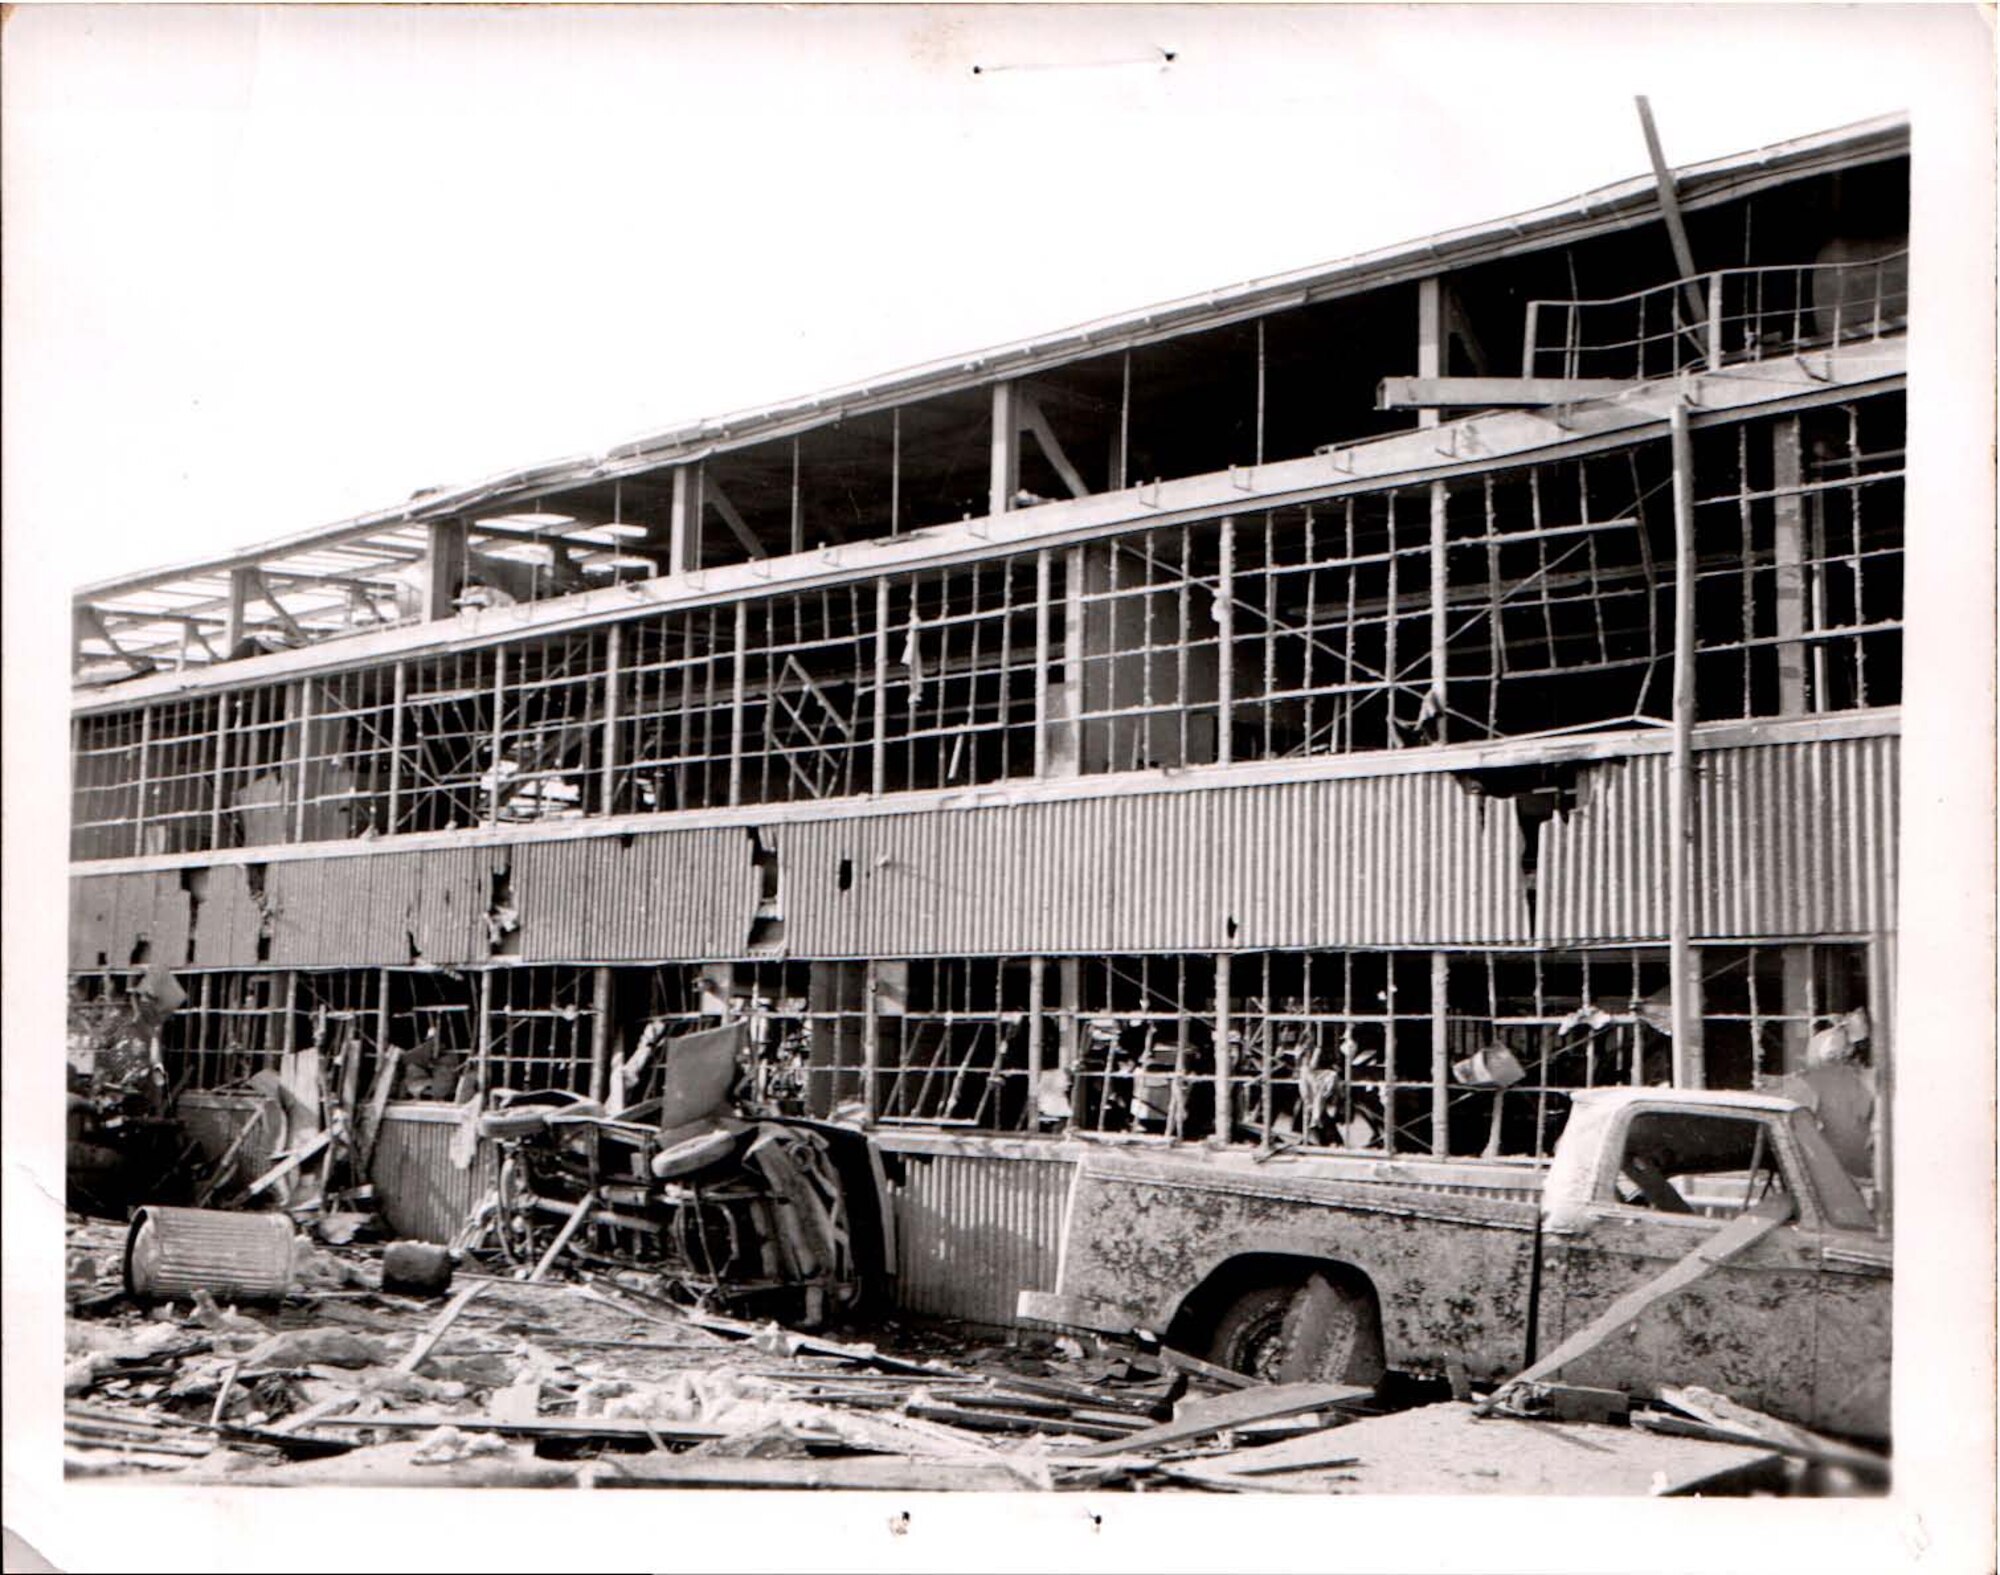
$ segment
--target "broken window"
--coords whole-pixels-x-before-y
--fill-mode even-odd
[[[1728,1219],[1747,1212],[1791,1218],[1797,1209],[1786,1177],[1773,1122],[1749,1116],[1708,1115],[1681,1111],[1642,1111],[1631,1117],[1615,1166],[1607,1168],[1602,1195],[1605,1200],[1654,1211]]]
[[[1219,623],[1216,527],[1161,529],[1086,545],[1072,553],[1067,630],[1071,704],[1079,725],[1079,769],[1086,774],[1208,764],[1218,760]]]
[[[1672,690],[1675,551],[1669,447],[1657,438],[1604,453],[940,567],[629,619],[609,626],[79,718],[75,735],[74,845],[84,858],[586,816],[819,800],[1016,780],[1328,755],[1665,724]],[[1901,692],[1903,402],[1887,395],[1695,431],[1697,714],[1702,721],[1807,715],[1898,704]]]
[[[357,1103],[368,1090],[379,1068],[383,1019],[381,1008],[382,971],[371,968],[297,972],[293,1000],[293,1044],[318,1049],[325,1067],[344,1055],[354,1058],[353,1086]]]
[[[170,1085],[176,1092],[219,1090],[238,1086],[259,1070],[275,1070],[284,1049],[288,976],[279,973],[218,970],[175,974],[188,999],[161,1024],[160,1039]]]
[[[404,798],[398,830],[429,831],[478,826],[485,821],[495,785],[496,709],[501,671],[508,654],[505,648],[492,647],[469,651],[439,653],[405,662],[405,697],[402,705],[399,757]]]
[[[490,990],[481,1082],[483,1089],[525,1091],[553,1089],[589,1094],[596,1018],[594,970],[586,967],[545,965],[490,969],[485,976]]]
[[[141,824],[140,809],[144,786],[142,755],[145,714],[138,709],[77,717],[73,726],[70,857],[80,860],[126,857],[144,851],[138,839]]]
[[[388,1043],[401,1051],[395,1098],[410,1100],[454,1101],[475,1066],[480,1040],[479,1015],[482,984],[477,974],[431,969],[386,969]]]
[[[1037,642],[1037,561],[1031,554],[893,580],[887,588],[880,682],[885,791],[962,786],[1031,775],[1036,767],[1035,731],[1038,687],[1043,677]],[[1044,638],[1060,642],[1060,631]]]
[[[511,648],[501,687],[497,751],[489,786],[495,819],[504,822],[540,821],[600,812],[604,733],[604,678],[608,632],[600,629],[520,643]]]
[[[1301,1145],[1360,1151],[1423,1153],[1431,1147],[1433,1048],[1430,954],[1375,952],[1253,953],[1230,960],[1230,1138],[1267,1147]]]
[[[1088,1132],[1149,1134],[1172,1138],[1203,1138],[1216,1132],[1216,959],[1204,954],[1083,957],[1059,970],[1074,1127]]]
[[[1697,712],[1701,720],[1815,714],[1900,703],[1903,599],[1904,406],[1901,396],[1887,396],[1697,436],[1696,459],[1697,603]]]
[[[1856,944],[1821,943],[1702,949],[1704,1046],[1708,1082],[1712,1087],[1770,1089],[1806,1066],[1807,1048],[1816,1033],[1839,1024],[1846,1025],[1860,1063],[1871,1061],[1865,1012],[1868,997],[1866,949]]]
[[[395,748],[397,669],[391,666],[357,670],[302,681],[303,795],[298,827],[300,841],[328,840],[397,829],[413,829],[398,812]]]
[[[1386,749],[1420,741],[1431,683],[1430,604],[1431,557],[1428,492],[1402,490],[1243,517],[1233,523],[1234,569],[1230,605],[1231,731],[1235,759],[1272,759]]]
[[[731,726],[741,742],[738,801],[766,803],[845,797],[870,791],[875,714],[868,701],[875,669],[875,599],[871,585],[854,585],[768,598],[741,607],[740,700],[732,699]]]
[[[894,967],[876,994],[874,1108],[880,1121],[981,1130],[1016,1131],[1030,1126],[1030,967],[1026,959],[919,959]]]
[[[255,846],[292,841],[292,828],[288,823],[293,790],[290,766],[295,754],[290,685],[277,684],[237,690],[225,695],[221,738],[225,765],[219,784],[225,811],[219,846]]]
[[[619,813],[645,813],[709,807],[731,803],[737,606],[719,606],[635,621],[622,627],[623,655],[612,810]]]
[[[142,771],[142,852],[150,854],[205,850],[216,845],[218,753],[217,723],[223,696],[212,693],[150,706]]]

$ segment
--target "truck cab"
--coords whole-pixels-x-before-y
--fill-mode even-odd
[[[1502,1380],[1517,1373],[1750,1212],[1776,1222],[1765,1234],[1564,1367],[1564,1381],[1649,1393],[1658,1384],[1699,1384],[1807,1425],[1867,1439],[1887,1436],[1891,1275],[1890,1242],[1808,1111],[1789,1100],[1761,1094],[1627,1088],[1578,1092],[1548,1170],[1291,1155],[1257,1165],[1202,1152],[1090,1155],[1076,1169],[1056,1295],[1024,1297],[1023,1313],[1097,1327],[1142,1326],[1207,1359],[1267,1377],[1371,1381],[1390,1371]]]
[[[1700,1383],[1751,1405],[1835,1432],[1880,1438],[1887,1434],[1891,1275],[1890,1245],[1860,1191],[1807,1111],[1789,1100],[1752,1094],[1625,1089],[1579,1093],[1545,1184],[1539,1345],[1551,1348],[1745,1212],[1781,1220],[1772,1232],[1565,1369],[1567,1381],[1643,1392],[1655,1383]]]

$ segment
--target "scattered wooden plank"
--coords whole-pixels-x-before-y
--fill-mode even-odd
[[[927,1459],[882,1454],[822,1459],[732,1459],[716,1457],[608,1457],[598,1462],[590,1477],[593,1487],[623,1486],[807,1490],[816,1489],[935,1492],[1031,1490],[1034,1485],[1018,1469],[990,1457]]]
[[[1657,1276],[1624,1295],[1584,1328],[1563,1341],[1556,1349],[1502,1385],[1494,1400],[1511,1385],[1549,1378],[1627,1326],[1651,1306],[1689,1287],[1787,1222],[1783,1217],[1745,1213],[1705,1240]],[[1479,1410],[1484,1415],[1495,1401],[1491,1398]]]
[[[372,1173],[372,1162],[386,1114],[386,1107],[392,1095],[399,1072],[403,1052],[401,1046],[390,1046],[379,1058],[363,1110],[357,1146],[357,1168],[360,1179],[366,1180]]]
[[[1217,1491],[1266,1493],[1270,1492],[1324,1494],[1323,1485],[1291,1483],[1273,1477],[1250,1477],[1217,1468],[1213,1462],[1184,1461],[1160,1465],[1158,1475],[1165,1479]],[[1354,1464],[1353,1460],[1341,1460],[1328,1463],[1333,1466]]]
[[[1133,1436],[1128,1429],[1066,1418],[1052,1418],[999,1411],[975,1410],[939,1404],[913,1402],[906,1407],[906,1415],[977,1432],[1039,1433],[1058,1432],[1109,1442],[1121,1453]],[[1087,1457],[1091,1450],[1079,1452]]]
[[[1365,1387],[1342,1384],[1306,1383],[1260,1386],[1254,1389],[1184,1403],[1177,1409],[1174,1421],[1120,1437],[1115,1449],[1090,1448],[1080,1452],[1084,1457],[1139,1449],[1160,1448],[1247,1423],[1275,1419],[1369,1397],[1373,1391]]]
[[[1200,1462],[1205,1468],[1225,1471],[1247,1477],[1260,1477],[1304,1470],[1331,1469],[1355,1463],[1354,1442],[1345,1436],[1346,1425],[1319,1430],[1302,1437],[1238,1450]]]
[[[302,1146],[274,1165],[252,1183],[246,1192],[246,1197],[256,1195],[290,1174],[325,1149],[331,1141],[331,1135],[322,1129]]]
[[[342,1459],[237,1470],[218,1480],[241,1486],[298,1487],[349,1486],[369,1487],[636,1488],[839,1489],[885,1491],[1025,1491],[1042,1486],[1023,1467],[987,1457],[951,1456],[931,1459],[879,1455],[820,1459],[739,1459],[683,1455],[619,1455],[583,1463],[507,1456],[486,1456],[439,1464],[416,1464],[412,1457],[423,1446],[418,1440],[404,1440],[352,1451]]]
[[[418,1337],[408,1352],[395,1365],[394,1372],[410,1372],[429,1355],[443,1335],[472,1302],[485,1291],[488,1281],[479,1281],[468,1285],[458,1292]]]
[[[219,1424],[222,1420],[226,1405],[234,1388],[238,1374],[242,1365],[241,1361],[231,1361],[225,1370],[222,1381],[219,1385],[209,1419],[212,1424]]]
[[[1260,1386],[1260,1380],[1164,1345],[1154,1356],[1163,1366],[1194,1376],[1198,1376],[1229,1390],[1242,1390]]]
[[[1720,1426],[1655,1412],[1641,1412],[1631,1418],[1631,1426],[1650,1433],[1759,1448],[1815,1463],[1847,1469],[1875,1480],[1886,1481],[1889,1475],[1888,1461],[1835,1445],[1825,1449],[1810,1445],[1766,1437],[1750,1430]]]
[[[205,1208],[221,1185],[233,1174],[233,1168],[248,1140],[257,1132],[264,1122],[269,1106],[260,1102],[254,1109],[249,1119],[231,1142],[195,1199],[194,1208]]]
[[[529,1282],[540,1282],[588,1218],[596,1202],[597,1192],[594,1188],[587,1191],[574,1205],[571,1212],[542,1258],[526,1277]]]
[[[699,1442],[732,1436],[736,1429],[719,1424],[671,1421],[644,1418],[570,1417],[504,1418],[422,1411],[325,1418],[323,1426],[341,1428],[376,1428],[396,1430],[428,1430],[450,1426],[465,1432],[493,1432],[528,1437],[646,1438],[651,1434],[676,1442]]]
[[[1662,1386],[1656,1390],[1657,1398],[1699,1422],[1774,1446],[1802,1452],[1802,1456],[1887,1475],[1888,1461],[1885,1456],[1841,1442],[1798,1425],[1768,1415],[1720,1393],[1697,1386]]]

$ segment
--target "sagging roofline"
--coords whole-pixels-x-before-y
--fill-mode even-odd
[[[195,575],[250,567],[271,556],[326,545],[390,528],[442,520],[505,500],[684,464],[850,417],[1036,372],[1104,352],[1157,342],[1276,310],[1355,293],[1643,222],[1655,211],[1655,183],[1648,173],[1561,202],[1338,261],[1258,279],[766,406],[699,421],[627,441],[596,455],[575,456],[493,476],[460,487],[421,492],[397,505],[223,554],[87,584],[72,592],[78,607],[108,595],[141,591]],[[1909,152],[1909,119],[1898,113],[1675,169],[1681,207],[1704,208],[1820,172],[1890,159]]]

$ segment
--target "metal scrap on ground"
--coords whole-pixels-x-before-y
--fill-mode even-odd
[[[1090,1350],[1045,1341],[973,1347],[964,1330],[885,1328],[878,1346],[669,1305],[629,1277],[582,1272],[569,1279],[508,1279],[465,1270],[449,1303],[380,1291],[375,1247],[301,1248],[300,1284],[283,1302],[233,1310],[204,1295],[147,1311],[118,1291],[122,1227],[73,1218],[64,1459],[72,1476],[148,1474],[235,1485],[591,1486],[960,1490],[1406,1491],[1414,1480],[1498,1491],[1560,1465],[1565,1491],[1686,1491],[1697,1485],[1782,1488],[1786,1459],[1823,1471],[1840,1446],[1791,1434],[1720,1397],[1676,1391],[1687,1416],[1659,1418],[1676,1437],[1605,1425],[1476,1418],[1468,1405],[1431,1405],[1390,1417],[1372,1390],[1342,1383],[1229,1385],[1174,1364],[1169,1352],[1106,1339]]]

